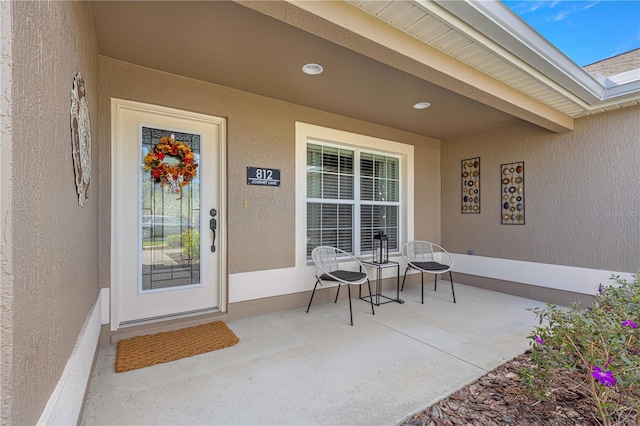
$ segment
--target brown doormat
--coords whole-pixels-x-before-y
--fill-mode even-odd
[[[116,364],[117,373],[171,361],[235,345],[239,340],[223,321],[215,322],[183,329],[136,337],[123,340],[118,343]]]

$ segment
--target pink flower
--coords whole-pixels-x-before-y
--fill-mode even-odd
[[[544,340],[542,339],[537,335],[536,336],[535,334],[534,339],[538,344],[543,345],[544,345]]]
[[[633,321],[629,320],[626,320],[621,323],[622,328],[623,327],[638,328],[638,324]]]

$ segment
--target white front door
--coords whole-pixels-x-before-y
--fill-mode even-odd
[[[225,166],[225,119],[134,102],[112,99],[112,310],[112,331],[125,324],[209,311],[224,311],[226,303],[224,225],[223,221]]]

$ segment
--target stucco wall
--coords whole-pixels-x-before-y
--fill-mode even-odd
[[[440,174],[435,174],[435,170],[440,170],[440,144],[416,144],[414,150],[415,159],[414,176],[414,197],[415,201],[414,228],[414,240],[425,240],[440,243],[441,239],[441,178]]]
[[[237,273],[291,267],[295,265],[295,179],[294,172],[295,122],[299,121],[396,141],[416,146],[415,177],[421,181],[421,193],[434,197],[428,201],[416,200],[417,217],[429,218],[430,225],[415,227],[422,237],[440,239],[439,168],[439,141],[402,131],[356,120],[216,85],[161,72],[100,56],[99,60],[100,130],[100,188],[108,188],[110,181],[110,101],[111,97],[173,107],[228,118],[227,152],[228,156],[228,211],[220,213],[228,222],[228,273]],[[110,194],[105,191],[100,193],[101,271],[101,286],[109,287],[109,264]],[[281,170],[281,187],[277,188],[250,186],[246,184],[246,166],[269,167]]]
[[[66,365],[87,315],[98,296],[97,269],[97,224],[98,188],[96,176],[97,150],[93,151],[93,180],[88,201],[83,209],[78,205],[71,151],[70,120],[70,93],[75,73],[82,71],[86,83],[94,137],[97,131],[97,44],[90,10],[86,2],[12,2],[12,122],[10,182],[6,182],[4,169],[2,185],[11,184],[12,222],[2,228],[11,232],[11,246],[2,248],[11,252],[12,265],[3,264],[12,272],[11,279],[2,281],[3,302],[2,311],[2,375],[3,399],[1,424],[36,424]]]
[[[554,134],[524,122],[442,142],[442,222],[443,242],[450,251],[464,254],[472,248],[477,255],[633,273],[640,268],[640,200],[638,188],[640,177],[640,107],[631,107],[576,120],[574,133]],[[526,225],[500,225],[500,164],[525,161]],[[481,174],[482,214],[460,214],[461,160],[481,156]]]
[[[100,209],[101,255],[101,286],[109,287],[110,171],[110,136],[111,132],[110,101],[111,97],[172,107],[227,118],[228,212],[221,212],[227,222],[228,242],[228,270],[229,274],[292,267],[295,263],[295,187],[294,151],[295,122],[300,121],[414,145],[416,146],[416,170],[420,169],[420,178],[426,191],[435,197],[428,203],[416,202],[416,216],[432,218],[432,226],[418,227],[425,237],[440,239],[439,212],[439,141],[414,134],[364,122],[216,85],[161,72],[101,56],[99,60],[100,84],[100,169],[101,205]],[[246,185],[246,166],[267,167],[281,170],[281,185],[278,189]]]

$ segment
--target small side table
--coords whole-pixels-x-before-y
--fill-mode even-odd
[[[374,305],[379,306],[382,304],[393,302],[403,304],[404,302],[399,296],[400,287],[399,278],[400,266],[398,262],[390,261],[386,263],[376,263],[369,261],[360,261],[366,267],[371,267],[376,269],[376,273],[375,294],[371,295],[375,297]],[[397,280],[397,294],[395,299],[386,296],[382,294],[382,269],[391,267],[397,267],[397,272],[396,276]],[[361,291],[359,293],[359,298],[366,301],[369,301],[367,297],[362,298]],[[380,303],[380,297],[387,299],[389,299]]]

